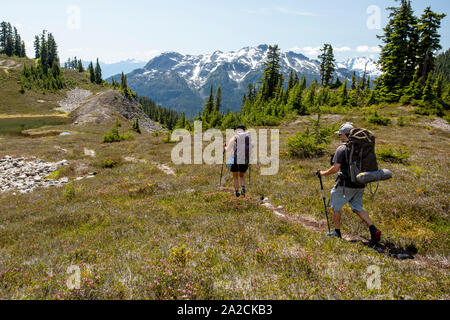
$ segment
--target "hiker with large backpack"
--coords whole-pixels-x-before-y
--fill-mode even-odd
[[[251,151],[251,136],[250,132],[246,131],[246,127],[242,125],[238,125],[236,129],[236,135],[229,141],[228,145],[224,145],[225,152],[231,152],[232,150],[232,155],[230,159],[227,163],[231,168],[231,172],[233,173],[234,185],[235,193],[236,197],[240,197],[241,193],[245,198],[246,192],[246,182],[245,175],[249,168],[250,157]]]
[[[354,212],[366,223],[369,228],[371,237],[370,244],[375,245],[380,241],[381,233],[375,226],[369,216],[363,207],[362,201],[365,189],[365,184],[358,182],[360,177],[365,173],[371,174],[379,171],[375,151],[375,138],[368,130],[362,129],[355,129],[351,123],[344,123],[337,132],[343,144],[337,148],[336,152],[332,160],[332,167],[326,171],[317,171],[319,177],[331,175],[339,172],[335,185],[331,192],[330,201],[330,205],[333,210],[333,217],[335,228],[333,235],[342,239],[340,228],[341,222],[341,209],[347,202]],[[383,177],[380,180],[388,179]],[[383,170],[380,174],[383,175]]]

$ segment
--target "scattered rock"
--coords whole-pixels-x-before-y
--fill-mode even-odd
[[[430,127],[431,126],[435,128],[440,129],[444,131],[450,132],[450,124],[445,120],[441,118],[436,118],[430,123]]]
[[[56,108],[55,110],[64,112],[69,113],[73,111],[82,105],[87,102],[88,98],[93,94],[88,90],[84,90],[77,88],[67,92],[67,97],[59,102],[60,108]]]
[[[55,163],[48,163],[40,159],[32,159],[32,161],[25,161],[24,157],[18,158],[13,158],[10,156],[4,156],[6,157],[0,160],[0,194],[9,191],[18,191],[21,193],[27,193],[32,192],[35,188],[40,187],[61,186],[67,184],[70,180],[67,178],[63,178],[59,180],[44,179],[59,168],[70,164],[66,159]]]
[[[84,154],[87,156],[95,157],[96,154],[94,150],[90,150],[86,148],[84,148]]]
[[[64,149],[58,146],[54,146],[55,148],[56,149],[65,153],[69,152],[66,150],[68,149]]]
[[[143,159],[137,159],[133,157],[125,157],[124,160],[128,162],[137,163],[145,163],[143,164],[147,163],[147,160]]]
[[[167,174],[167,175],[171,175],[175,176],[176,175],[174,171],[172,169],[165,165],[154,162],[152,162],[152,164],[157,166],[159,170],[160,170]]]

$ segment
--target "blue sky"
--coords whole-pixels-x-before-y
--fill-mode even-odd
[[[324,43],[332,43],[337,60],[358,56],[377,56],[380,42],[376,37],[387,22],[386,7],[398,4],[392,0],[343,0],[339,1],[325,0],[308,1],[298,0],[227,0],[223,1],[192,0],[188,1],[174,0],[157,1],[132,0],[126,1],[108,0],[51,0],[23,1],[1,1],[0,20],[6,20],[17,26],[27,45],[27,55],[32,56],[32,42],[35,35],[45,29],[53,33],[59,45],[61,60],[75,56],[88,60],[97,58],[108,63],[129,59],[145,61],[161,52],[175,51],[187,54],[211,53],[216,50],[227,51],[236,51],[243,47],[263,44],[278,44],[283,51],[294,50],[316,59],[318,50]],[[417,16],[429,5],[435,12],[450,14],[450,0],[411,0]],[[450,17],[445,17],[441,29],[441,43],[444,49],[450,48]]]

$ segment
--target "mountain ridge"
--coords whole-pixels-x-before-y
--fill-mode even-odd
[[[247,90],[248,83],[256,84],[261,78],[269,46],[263,44],[256,47],[245,47],[237,51],[223,52],[218,50],[210,54],[193,55],[174,52],[165,52],[151,59],[146,65],[127,74],[128,85],[141,96],[146,96],[169,108],[184,112],[189,117],[195,116],[202,107],[204,101],[210,91],[211,85],[215,88],[220,85],[223,92],[223,105],[236,112],[240,109],[242,96]],[[280,52],[281,70],[287,80],[290,70],[296,71],[299,77],[305,76],[308,83],[316,80],[320,81],[320,62],[293,51]],[[367,75],[373,79],[382,74],[372,59],[365,57],[359,57],[336,63],[336,76],[342,80],[351,77],[353,71],[362,78],[367,63]],[[106,79],[110,82],[113,80],[120,81],[119,74]]]

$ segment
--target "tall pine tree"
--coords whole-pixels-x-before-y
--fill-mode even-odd
[[[97,84],[101,84],[103,80],[102,79],[102,71],[99,63],[99,59],[97,57],[97,61],[95,69],[95,83]]]
[[[317,57],[321,60],[320,68],[321,82],[322,86],[327,87],[330,85],[333,78],[333,74],[335,70],[335,61],[333,51],[331,44],[324,44],[324,46],[321,50],[322,54]]]
[[[269,52],[268,50],[267,60],[264,65],[265,65],[261,88],[260,95],[262,101],[268,101],[272,99],[276,95],[277,87],[280,81],[283,83],[283,77],[280,71],[281,67],[280,62],[280,54],[278,45],[273,46],[269,46]]]
[[[443,14],[438,14],[432,11],[430,7],[427,7],[419,20],[418,28],[420,36],[420,40],[418,46],[419,69],[422,77],[422,85],[424,85],[428,77],[429,72],[433,70],[435,65],[435,53],[442,48],[440,44],[440,34],[437,32],[441,24],[441,20],[447,15]]]

